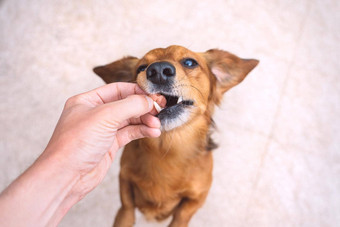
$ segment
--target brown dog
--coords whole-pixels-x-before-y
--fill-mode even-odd
[[[147,138],[134,141],[126,146],[121,159],[120,186],[121,201],[122,205],[116,217],[114,225],[118,227],[133,226],[135,220],[134,212],[135,206],[149,219],[163,220],[173,214],[170,226],[182,227],[187,225],[193,215],[203,204],[210,188],[212,180],[212,150],[215,146],[210,137],[210,130],[213,123],[211,118],[214,110],[214,106],[220,103],[223,93],[242,81],[249,72],[258,64],[258,60],[250,59],[241,59],[234,55],[225,51],[215,49],[202,53],[196,53],[180,46],[171,46],[167,48],[155,49],[149,52],[142,58],[128,57],[104,66],[97,67],[93,70],[107,83],[122,81],[137,82],[140,87],[149,94],[162,94],[166,99],[166,107],[157,115],[161,122],[163,132],[159,138]]]

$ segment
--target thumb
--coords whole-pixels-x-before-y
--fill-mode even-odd
[[[131,118],[137,118],[149,112],[153,109],[153,101],[150,97],[143,95],[131,95],[124,99],[119,100],[111,103],[106,104],[105,103],[107,112],[109,114],[108,118],[112,120],[112,122],[115,122],[119,124]]]

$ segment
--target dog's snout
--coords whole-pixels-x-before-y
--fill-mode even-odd
[[[147,78],[150,81],[155,84],[165,84],[171,82],[176,73],[176,69],[175,68],[171,63],[167,62],[155,62],[148,67],[146,72]]]

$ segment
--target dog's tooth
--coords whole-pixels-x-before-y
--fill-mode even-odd
[[[179,103],[183,101],[183,98],[180,96],[178,99],[177,103]]]
[[[158,103],[154,101],[154,105],[156,110],[157,110],[158,113],[163,109],[165,108],[161,108]]]

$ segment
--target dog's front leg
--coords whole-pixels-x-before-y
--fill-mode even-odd
[[[207,194],[208,193],[203,193],[200,197],[192,199],[191,198],[187,198],[183,199],[177,209],[175,210],[172,221],[169,226],[170,227],[187,227],[189,222],[191,218],[196,212],[203,204],[206,198]]]
[[[113,227],[131,227],[134,225],[135,221],[135,215],[134,211],[135,207],[133,197],[133,190],[130,182],[129,181],[124,179],[120,176],[120,196],[122,205],[117,214],[114,223]]]

